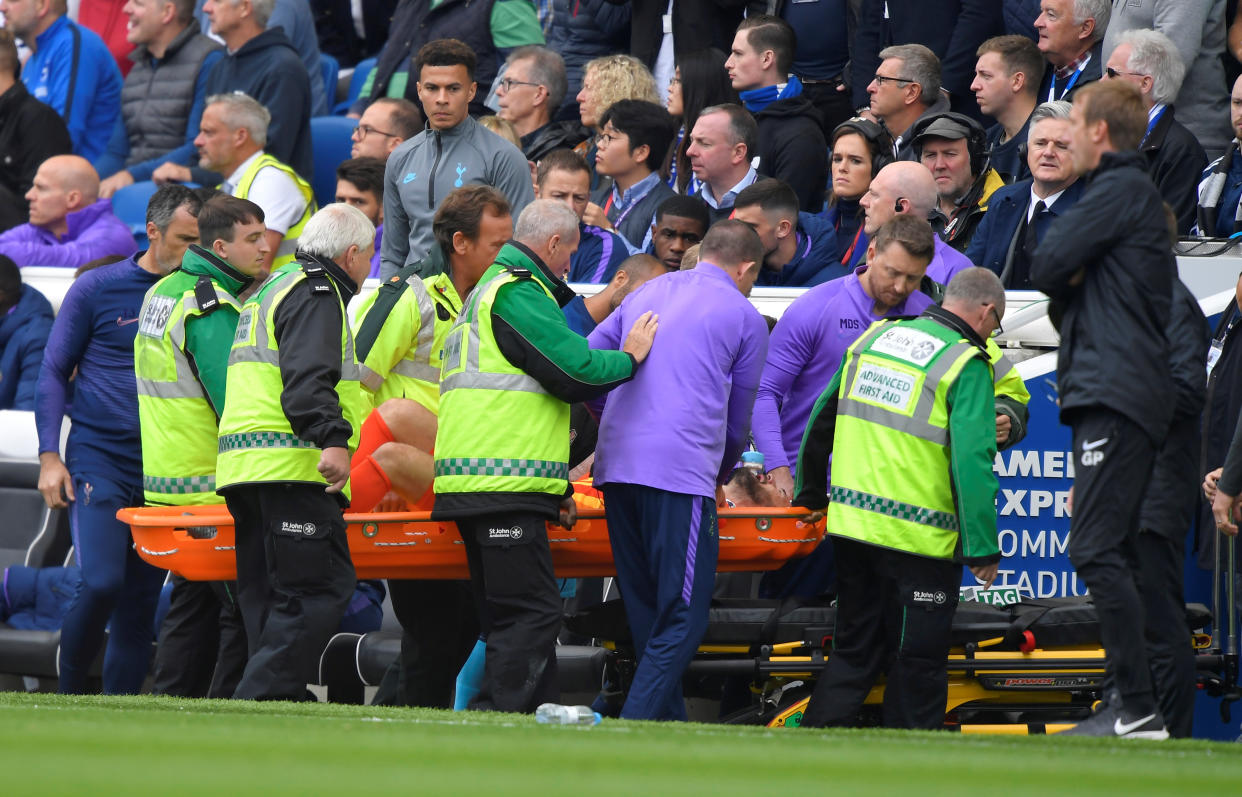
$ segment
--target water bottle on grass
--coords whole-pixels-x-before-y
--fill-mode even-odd
[[[587,706],[569,706],[552,703],[545,703],[538,706],[535,715],[538,723],[543,724],[575,725],[590,726],[601,723],[601,715]]]

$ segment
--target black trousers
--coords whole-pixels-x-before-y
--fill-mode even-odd
[[[249,659],[234,697],[241,699],[305,699],[306,685],[316,679],[319,657],[338,626],[354,590],[356,575],[349,555],[342,510],[335,497],[316,485],[273,483],[230,487],[225,500],[235,521],[238,597],[249,647]]]
[[[195,582],[174,575],[169,608],[160,629],[153,670],[152,693],[181,697],[229,698],[233,695],[246,664],[248,653],[245,631],[237,603],[235,582]]]
[[[478,639],[479,624],[470,583],[461,581],[409,580],[389,579],[388,584],[390,600],[396,617],[403,629],[400,655],[385,674],[373,702],[379,705],[399,705],[438,708],[453,708],[456,678]]]
[[[539,704],[559,700],[555,647],[562,620],[562,609],[547,538],[546,518],[529,512],[474,517],[457,521],[467,552],[480,629],[486,640],[484,678],[480,693],[470,702],[470,709],[532,713]]]
[[[1167,729],[1173,737],[1188,738],[1192,735],[1196,676],[1195,657],[1185,610],[1183,583],[1184,550],[1181,542],[1144,529],[1138,536],[1137,544],[1140,564],[1139,581],[1146,621],[1145,638],[1151,676],[1157,699]]]
[[[1069,557],[1089,591],[1099,619],[1102,643],[1108,658],[1108,674],[1119,693],[1127,714],[1144,715],[1154,710],[1155,704],[1145,644],[1144,602],[1135,581],[1139,568],[1138,541],[1139,512],[1152,472],[1156,447],[1142,429],[1123,415],[1103,408],[1089,408],[1077,411],[1070,416],[1075,462],[1074,509],[1068,548]]]
[[[851,93],[848,89],[838,92],[839,81],[831,81],[808,83],[804,82],[803,95],[813,104],[820,117],[821,126],[826,140],[831,144],[831,135],[836,126],[854,116],[854,111],[851,100]]]
[[[858,725],[858,713],[880,673],[887,671],[882,723],[887,727],[937,730],[943,726],[947,699],[947,656],[950,648],[952,623],[961,579],[961,566],[951,561],[931,559],[838,537],[833,539],[838,567],[838,607],[832,650],[825,669],[817,683],[801,725],[815,727]]]

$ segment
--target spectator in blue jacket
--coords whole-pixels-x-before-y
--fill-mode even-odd
[[[310,80],[312,104],[311,116],[322,116],[331,113],[336,86],[325,86],[323,78],[320,48],[310,5],[306,0],[275,0],[265,25],[267,29],[281,28],[301,59]],[[206,0],[197,0],[194,12],[203,34],[213,33],[210,18],[204,11]],[[224,0],[237,6],[242,0]]]
[[[966,253],[969,261],[997,273],[1006,289],[1031,290],[1030,267],[1034,250],[1052,222],[1067,211],[1078,199],[1084,189],[1074,172],[1070,155],[1071,137],[1069,117],[1070,102],[1059,101],[1041,104],[1032,114],[1027,142],[1027,163],[1033,177],[996,190]]]
[[[121,75],[116,63],[99,35],[66,17],[67,0],[0,0],[0,12],[4,15],[6,26],[34,52],[21,71],[22,81],[33,96],[54,108],[64,119],[73,142],[75,152],[93,163],[103,155],[120,114]]]
[[[790,186],[773,178],[766,178],[756,182],[738,194],[735,201],[733,218],[745,223],[755,230],[764,246],[765,257],[755,284],[759,286],[808,287],[847,275],[850,271],[837,258],[838,248],[834,229],[828,222],[812,214],[799,211],[798,196]]]
[[[222,38],[228,53],[212,70],[206,88],[207,96],[240,92],[253,98],[266,107],[271,115],[267,151],[309,180],[313,175],[313,161],[309,124],[312,99],[309,75],[295,47],[280,29],[265,29],[274,8],[275,0],[206,0],[204,11],[212,21],[212,32]],[[196,173],[196,181],[206,183],[206,179]]]
[[[35,288],[22,284],[21,274],[15,263],[6,256],[0,255],[0,410],[33,410],[37,382],[44,351],[53,320],[53,312],[49,301]]]
[[[75,567],[49,567],[39,568],[14,565],[4,569],[3,576],[4,589],[0,594],[0,621],[12,628],[22,630],[56,631],[60,629],[69,605],[80,584],[80,570]]]

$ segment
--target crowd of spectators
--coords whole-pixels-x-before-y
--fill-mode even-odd
[[[387,276],[415,262],[435,271],[430,219],[446,193],[466,183],[490,184],[507,196],[515,216],[535,197],[566,202],[580,219],[581,245],[573,256],[569,281],[609,284],[626,257],[646,252],[670,269],[721,219],[738,218],[757,230],[766,251],[759,286],[809,287],[848,276],[866,265],[869,236],[895,214],[927,219],[938,236],[924,286],[931,293],[971,263],[997,272],[1008,288],[1029,288],[1029,260],[1048,225],[1082,194],[1068,156],[1069,100],[1092,80],[1120,79],[1138,87],[1150,120],[1140,148],[1152,180],[1185,234],[1227,237],[1242,229],[1242,158],[1237,158],[1242,88],[1225,84],[1242,26],[1227,0],[1121,5],[1101,0],[1045,0],[1034,2],[829,0],[817,3],[675,0],[665,8],[643,2],[497,0],[488,4],[387,0],[348,4],[323,0],[113,0],[127,24],[100,23],[99,2],[84,4],[76,21],[64,0],[0,1],[0,252],[19,266],[79,267],[103,257],[128,257],[139,245],[113,212],[109,199],[136,182],[203,184],[255,202],[265,211],[270,267],[291,259],[301,227],[315,209],[310,119],[338,110],[357,119],[350,159],[336,165],[336,199],[361,209],[378,229],[372,276]],[[359,70],[356,96],[343,97],[345,83],[324,86],[321,52]]]
[[[358,208],[377,229],[371,277],[433,276],[448,266],[432,225],[438,209],[453,190],[480,183],[502,194],[515,220],[535,199],[564,203],[578,218],[580,242],[569,261],[568,281],[605,285],[598,298],[576,304],[575,329],[586,334],[637,284],[680,265],[714,225],[731,218],[755,230],[764,252],[755,285],[815,289],[776,326],[755,415],[755,438],[771,462],[774,483],[788,496],[797,441],[822,374],[808,368],[843,317],[875,318],[923,309],[956,274],[974,265],[994,271],[1008,289],[1030,289],[1033,256],[1050,225],[1084,195],[1071,159],[1071,107],[1077,91],[1099,79],[1132,84],[1141,96],[1148,122],[1137,151],[1182,234],[1229,238],[1242,230],[1242,82],[1225,82],[1242,40],[1232,1],[986,0],[749,0],[496,0],[479,4],[450,0],[108,0],[124,11],[125,29],[91,29],[86,12],[71,20],[66,0],[0,0],[0,348],[0,408],[28,408],[50,307],[10,266],[81,267],[105,257],[134,258],[140,244],[113,211],[112,197],[138,183],[203,185],[254,203],[264,212],[267,270],[291,261],[316,204],[312,184],[317,166],[335,168],[335,199]],[[356,119],[350,158],[338,163],[314,163],[310,119],[334,113]],[[897,218],[936,233],[927,263],[875,253],[874,236]],[[325,83],[324,55],[360,72],[339,84]]]
[[[833,255],[838,277],[862,263],[865,184],[891,159],[921,161],[933,174],[939,196],[929,218],[940,238],[967,253],[998,188],[1031,178],[1029,122],[1039,103],[1068,99],[1094,79],[1123,79],[1139,87],[1152,122],[1141,146],[1154,182],[1178,217],[1180,233],[1233,234],[1228,211],[1242,191],[1226,111],[1232,40],[1242,40],[1235,3],[1219,0],[1118,6],[1105,0],[910,1],[836,0],[815,3],[676,0],[665,7],[636,0],[454,2],[285,0],[98,0],[76,9],[63,0],[4,0],[0,5],[0,140],[10,144],[0,168],[0,228],[31,222],[28,193],[44,160],[69,153],[87,160],[100,180],[92,203],[139,181],[199,183],[247,197],[250,183],[271,224],[295,227],[308,205],[295,198],[313,173],[309,120],[333,112],[346,84],[324,85],[323,54],[360,71],[340,111],[358,119],[353,156],[385,160],[424,128],[464,135],[466,120],[494,114],[511,124],[533,177],[540,162],[558,149],[573,149],[586,160],[591,201],[580,214],[586,228],[620,234],[628,253],[652,252],[651,227],[657,207],[673,193],[701,198],[713,223],[732,215],[736,197],[760,178],[779,179],[794,191],[801,214],[792,234]],[[378,258],[390,272],[425,255],[437,192],[412,166],[397,174],[388,175],[408,181],[371,215],[406,236],[387,235]],[[264,159],[254,175],[216,157],[211,138],[238,131],[208,113],[209,100],[242,92],[267,111],[267,133],[231,150],[260,147]],[[413,76],[423,46],[446,38],[472,54],[462,95],[447,117],[428,105],[428,87]],[[483,182],[502,188],[518,213],[532,199],[508,150],[493,142],[480,150],[489,163],[461,159],[434,179]],[[810,286],[823,280],[823,268],[782,272],[791,255],[783,245],[767,284]],[[606,284],[611,268],[573,271]],[[415,142],[400,153],[403,165],[424,145]],[[52,264],[23,253],[18,266]],[[422,170],[425,179],[436,165],[434,154]]]

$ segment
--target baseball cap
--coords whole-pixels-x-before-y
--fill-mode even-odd
[[[970,135],[970,130],[966,125],[947,116],[942,116],[933,119],[912,141],[919,142],[928,138],[938,138],[950,140],[967,139]]]

